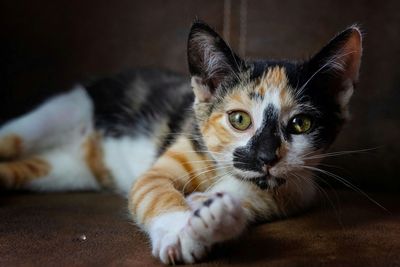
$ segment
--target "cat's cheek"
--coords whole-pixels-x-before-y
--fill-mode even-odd
[[[269,170],[271,171],[269,171],[272,176],[279,177],[282,172],[282,168],[276,167],[274,167]]]
[[[301,165],[304,163],[302,154],[303,155],[304,155],[312,151],[312,146],[310,138],[307,137],[303,135],[296,135],[298,136],[293,136],[293,138],[288,148],[286,155],[287,155],[286,160],[288,165]]]

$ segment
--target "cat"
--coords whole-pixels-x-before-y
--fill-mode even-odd
[[[284,61],[242,60],[212,28],[203,22],[195,21],[190,30],[187,51],[191,79],[168,71],[141,69],[98,80],[85,85],[77,85],[68,92],[50,98],[29,113],[5,123],[0,129],[0,183],[6,188],[42,191],[89,190],[112,189],[128,196],[128,207],[133,219],[149,236],[153,255],[166,264],[199,262],[204,259],[214,244],[238,238],[252,223],[280,218],[299,212],[313,204],[316,195],[313,172],[319,161],[319,155],[331,145],[349,115],[348,104],[358,78],[362,49],[362,36],[358,26],[351,26],[339,34],[309,60],[298,62]]]

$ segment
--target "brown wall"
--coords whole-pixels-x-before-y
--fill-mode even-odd
[[[220,32],[228,33],[230,44],[248,58],[304,58],[316,51],[338,31],[356,22],[360,23],[365,32],[364,54],[359,87],[352,101],[353,120],[344,130],[333,150],[349,150],[380,147],[373,151],[339,158],[329,163],[345,168],[333,171],[343,174],[361,187],[371,190],[400,190],[400,125],[399,121],[400,83],[400,21],[399,2],[394,0],[384,1],[333,1],[304,0],[300,1],[268,0],[228,0],[224,1],[202,0],[192,1],[186,0],[164,1],[160,0],[134,1],[52,1],[1,1],[0,6],[0,121],[22,113],[45,96],[66,88],[76,81],[103,74],[113,73],[126,68],[138,66],[152,66],[163,67],[187,73],[185,53],[187,33],[193,19],[197,16],[212,25]]]

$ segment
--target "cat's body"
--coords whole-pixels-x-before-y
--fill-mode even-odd
[[[358,29],[353,27],[339,35],[325,48],[308,62],[301,63],[261,61],[245,62],[233,53],[219,36],[206,25],[195,22],[189,37],[188,56],[192,80],[168,72],[139,70],[100,80],[85,86],[77,86],[69,92],[52,98],[28,114],[4,124],[0,129],[0,182],[7,187],[46,191],[87,189],[96,190],[106,188],[129,194],[129,209],[137,223],[149,234],[155,256],[165,263],[184,262],[189,263],[202,259],[213,244],[238,237],[250,223],[290,215],[309,206],[316,194],[312,171],[318,160],[317,155],[331,144],[347,116],[347,106],[357,77],[361,54],[361,37]]]
[[[155,70],[134,70],[90,83],[86,86],[78,85],[67,92],[49,99],[31,112],[21,117],[5,123],[0,129],[0,135],[2,140],[2,149],[15,151],[1,151],[3,160],[0,170],[7,174],[7,168],[13,168],[9,161],[14,162],[17,179],[6,181],[7,175],[1,176],[2,182],[11,188],[30,189],[41,191],[49,191],[114,189],[127,195],[134,179],[147,170],[168,145],[173,134],[180,131],[185,116],[190,110],[194,98],[189,79],[170,72]],[[34,173],[24,172],[24,166],[33,167],[35,161],[29,163],[31,158],[37,159],[37,168],[40,172],[40,180]],[[47,162],[47,164],[40,164],[40,160]]]

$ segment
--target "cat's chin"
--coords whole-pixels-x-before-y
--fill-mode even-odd
[[[258,186],[261,190],[272,189],[277,188],[286,183],[286,180],[282,178],[276,177],[269,175],[265,175],[265,176],[249,179],[248,180]]]
[[[250,182],[254,184],[261,189],[264,190],[277,188],[285,184],[286,183],[286,179],[269,175],[263,175],[265,176],[261,176],[252,178],[245,177],[247,178],[237,176],[237,178],[241,179],[242,181],[246,181]]]

